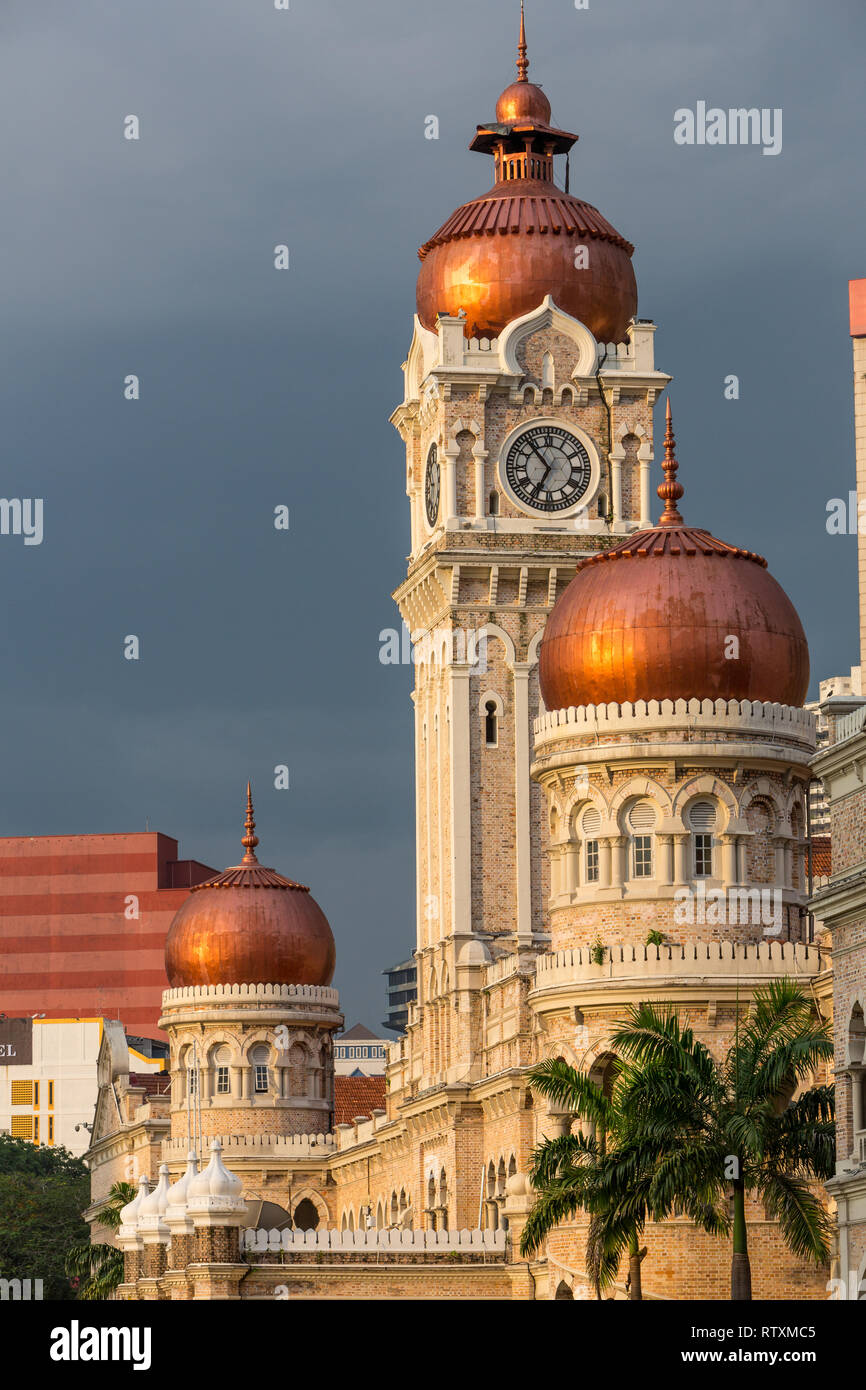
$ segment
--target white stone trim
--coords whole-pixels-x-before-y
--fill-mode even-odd
[[[386,1251],[481,1254],[495,1252],[504,1254],[506,1241],[505,1229],[489,1230],[474,1229],[456,1231],[380,1229],[374,1227],[366,1230],[318,1229],[304,1232],[292,1229],[276,1230],[244,1230],[242,1237],[242,1248],[249,1253],[276,1251],[331,1251],[338,1252],[351,1250]]]
[[[817,717],[805,709],[774,703],[754,701],[692,699],[684,700],[644,701],[581,706],[551,711],[538,717],[534,725],[536,749],[565,735],[607,733],[620,730],[627,732],[634,728],[705,728],[709,731],[764,731],[775,735],[782,734],[814,748]],[[653,756],[654,747],[648,744],[647,757]],[[608,750],[615,756],[615,746]]]
[[[313,1004],[336,1007],[339,1002],[338,991],[329,987],[306,985],[275,985],[263,984],[223,984],[204,986],[175,988],[164,991],[162,998],[163,1008],[180,1004],[220,1001],[245,1002],[263,1002]]]
[[[684,982],[696,976],[702,978],[772,978],[786,974],[811,977],[821,972],[826,964],[818,947],[800,943],[764,941],[746,945],[730,941],[711,942],[692,941],[681,944],[647,945],[615,945],[606,949],[604,963],[598,964],[592,961],[592,947],[579,947],[538,956],[536,964],[536,988],[543,988],[556,984],[583,981],[595,983],[601,980],[623,980],[638,977],[647,981],[660,976],[681,978]]]
[[[579,357],[572,376],[586,376],[594,373],[597,351],[597,344],[593,334],[582,322],[559,309],[548,293],[537,308],[511,321],[501,333],[498,344],[500,361],[507,372],[520,376],[522,372],[517,355],[517,349],[525,338],[544,328],[551,328],[572,340],[578,349]]]

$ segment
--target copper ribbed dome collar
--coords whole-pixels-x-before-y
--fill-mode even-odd
[[[608,242],[632,254],[635,247],[619,233],[595,207],[549,184],[536,183],[530,193],[516,190],[514,184],[499,185],[458,208],[431,238],[419,248],[418,255],[422,262],[434,248],[462,238],[534,234],[544,234],[588,237]]]
[[[259,842],[255,832],[255,822],[250,783],[248,780],[245,832],[242,842],[246,852],[240,864],[226,868],[223,872],[201,883],[191,886],[190,893],[213,888],[248,888],[293,890],[309,893],[308,887],[283,876],[271,868],[260,865],[254,850]]]
[[[576,574],[592,565],[619,559],[655,557],[677,555],[715,554],[748,560],[766,569],[767,560],[754,551],[731,545],[715,537],[705,529],[686,526],[677,506],[684,494],[684,488],[677,478],[679,466],[674,453],[675,442],[669,396],[666,406],[665,454],[663,464],[665,479],[657,489],[657,496],[666,503],[656,527],[636,532],[617,545],[588,557],[576,567]]]

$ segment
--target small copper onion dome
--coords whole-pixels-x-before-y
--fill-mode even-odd
[[[528,80],[523,6],[517,64],[518,80],[507,87],[497,102],[495,121],[479,126],[470,148],[494,157],[496,184],[486,193],[461,206],[418,251],[422,264],[417,283],[417,312],[424,327],[435,329],[437,314],[466,314],[465,332],[471,337],[496,337],[510,321],[538,307],[548,293],[561,309],[585,323],[599,341],[624,341],[629,322],[637,311],[637,289],[631,258],[634,248],[593,206],[557,188],[553,179],[553,156],[570,151],[578,136],[551,126],[551,105],[541,88]],[[588,248],[588,265],[578,268],[574,252],[579,245]]]
[[[241,984],[329,985],[333,977],[336,957],[335,942],[327,919],[307,888],[259,864],[254,852],[257,842],[250,787],[248,783],[244,845],[246,852],[240,864],[194,887],[173,920],[165,942],[166,971],[171,987]]]
[[[686,526],[676,506],[684,491],[678,480],[670,406],[668,401],[663,482],[657,490],[666,507],[656,528],[635,533],[619,544],[584,561],[549,616],[540,650],[539,669],[542,698],[548,710],[592,704],[697,698],[755,700],[802,706],[809,686],[809,658],[805,634],[794,607],[759,555],[718,540],[705,530]]]

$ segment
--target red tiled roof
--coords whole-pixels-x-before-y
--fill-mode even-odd
[[[165,1095],[170,1093],[171,1085],[171,1079],[169,1074],[165,1072],[145,1073],[130,1073],[128,1078],[130,1087],[142,1089],[149,1095]]]
[[[370,1117],[373,1109],[385,1109],[385,1075],[367,1076],[356,1076],[336,1075],[334,1079],[335,1113],[335,1124],[351,1123],[355,1117],[363,1115]]]
[[[828,877],[832,872],[831,840],[829,836],[814,836],[812,842],[813,877]]]

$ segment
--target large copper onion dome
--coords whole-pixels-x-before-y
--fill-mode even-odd
[[[599,341],[624,341],[628,324],[637,311],[637,289],[631,258],[634,248],[594,207],[557,188],[553,180],[553,156],[570,151],[578,136],[551,126],[551,106],[541,88],[529,81],[522,5],[517,81],[506,88],[497,102],[496,121],[478,127],[470,148],[494,157],[496,182],[489,192],[461,206],[418,251],[422,264],[417,283],[417,312],[424,326],[434,330],[438,313],[466,313],[466,334],[471,337],[496,337],[510,321],[538,307],[548,293],[561,309],[585,323]],[[576,268],[575,250],[579,245],[588,248],[588,266]]]
[[[668,402],[664,471],[667,478],[657,491],[666,505],[656,528],[635,533],[621,543],[584,561],[549,617],[540,650],[541,693],[548,710],[591,704],[700,698],[759,700],[801,706],[807,694],[810,658],[803,629],[796,610],[759,555],[718,540],[707,531],[686,526],[676,504],[684,490],[676,478],[677,464]]]
[[[165,944],[165,969],[172,988],[221,984],[279,984],[327,986],[332,980],[336,960],[335,942],[327,919],[307,888],[259,864],[254,851],[257,844],[250,788],[248,784],[246,833],[242,841],[246,851],[241,863],[196,886],[173,919]]]

